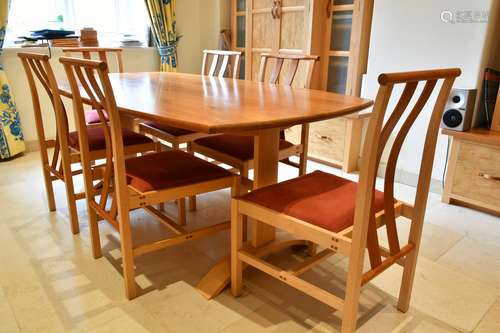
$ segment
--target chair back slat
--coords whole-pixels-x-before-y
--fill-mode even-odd
[[[47,55],[35,53],[26,53],[22,52],[17,54],[23,65],[31,92],[35,123],[41,151],[43,163],[47,163],[53,171],[58,172],[60,168],[58,166],[61,162],[60,156],[61,146],[67,149],[69,130],[68,117],[60,96],[56,79]],[[51,103],[56,123],[56,137],[54,149],[51,161],[49,165],[48,149],[43,115],[40,100],[40,96],[37,87],[37,82],[43,87]]]
[[[219,71],[218,77],[224,77],[224,74],[228,68],[229,58],[228,54],[227,56],[226,54],[223,58]]]
[[[97,59],[107,64],[109,69],[108,55],[113,55],[115,59],[116,65],[119,73],[124,73],[123,62],[123,48],[114,48],[92,47],[74,47],[72,48],[63,48],[63,52],[66,56],[70,57],[74,54],[80,54],[83,59],[91,60],[94,54]]]
[[[353,244],[364,244],[368,247],[372,271],[381,263],[381,255],[376,232],[374,203],[375,187],[375,181],[382,154],[392,134],[396,136],[391,146],[385,174],[384,187],[384,221],[386,225],[391,255],[396,255],[401,251],[396,227],[395,214],[394,184],[397,161],[406,137],[427,104],[440,79],[442,81],[439,96],[434,105],[425,140],[415,201],[414,214],[408,244],[418,244],[417,240],[421,235],[423,220],[430,182],[435,149],[441,116],[444,110],[446,99],[450,92],[455,79],[460,73],[460,69],[446,69],[440,70],[389,74],[382,74],[379,78],[380,87],[376,98],[365,141],[359,187],[357,194],[353,232]],[[394,88],[398,84],[406,85],[393,111],[384,125],[384,119]],[[419,83],[424,83],[424,87],[410,111],[406,112],[410,103],[414,96]],[[362,259],[365,246],[362,246],[356,250],[357,261]],[[402,124],[395,134],[396,126],[403,119]]]
[[[102,127],[105,141],[105,161],[103,167],[102,184],[98,203],[93,196],[89,199],[95,203],[104,212],[110,195],[113,191],[113,173],[114,163],[125,163],[114,158],[113,152],[115,148],[123,151],[123,143],[121,137],[121,128],[114,101],[114,96],[111,97],[114,102],[109,102],[111,87],[108,76],[107,64],[103,61],[62,57],[61,56],[60,61],[63,65],[71,88],[73,99],[73,108],[75,115],[75,120],[78,133],[83,167],[86,171],[91,169],[91,162],[88,133],[89,126],[95,127],[96,124],[88,125],[85,120],[84,107],[84,102],[91,104],[93,108],[97,111],[100,121],[97,126]],[[104,109],[111,120],[107,121]],[[110,112],[114,112],[114,116],[112,119]],[[115,133],[117,127],[119,132]],[[113,110],[109,110],[110,106]]]
[[[209,58],[210,56],[212,60],[208,74],[208,76],[216,76],[221,78],[227,76],[231,77],[234,79],[238,78],[240,63],[240,58],[243,52],[235,51],[211,50],[203,50],[203,57],[201,75],[207,75],[206,69],[208,64]]]
[[[213,57],[213,59],[210,70],[208,76],[215,76],[216,71],[218,66],[219,55],[217,54],[216,53]]]
[[[285,61],[289,62],[289,66],[288,70],[284,75],[283,84],[288,85],[292,85],[296,76],[300,63],[303,62],[306,64],[306,74],[304,88],[310,88],[313,70],[315,62],[320,58],[312,55],[275,54],[265,54],[261,54],[261,61],[257,80],[260,82],[265,82],[266,69],[270,59],[275,59],[275,62],[268,79],[267,82],[274,84],[279,83]]]
[[[284,58],[277,58],[275,64],[275,65],[271,73],[270,77],[268,81],[270,83],[275,84],[278,82],[279,76],[281,72],[283,66],[284,60]]]
[[[292,59],[290,62],[290,67],[287,74],[286,75],[284,80],[284,84],[288,85],[292,85],[292,83],[294,79],[298,69],[299,64],[299,60],[297,59]]]

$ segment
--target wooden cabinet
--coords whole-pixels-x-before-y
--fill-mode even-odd
[[[239,77],[253,80],[257,79],[261,53],[311,54],[320,56],[320,60],[317,64],[312,79],[311,88],[331,91],[337,93],[360,96],[361,80],[366,69],[373,0],[232,0],[232,28],[233,32],[232,47],[245,53],[242,64],[243,72]],[[311,124],[309,143],[309,158],[343,168],[347,172],[357,170],[363,124],[366,115],[353,115],[344,118]],[[304,85],[306,69],[299,67],[293,86],[300,87]],[[286,130],[287,139],[295,143],[300,137],[300,127]],[[286,68],[281,72],[286,73]]]
[[[444,129],[443,133],[454,137],[449,160],[449,168],[446,179],[443,197],[443,201],[447,203],[455,203],[465,205],[499,215],[500,215],[500,133],[483,129],[474,129],[468,132],[455,132]]]

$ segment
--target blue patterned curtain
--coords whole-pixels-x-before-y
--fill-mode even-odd
[[[2,65],[0,65],[0,142],[0,159],[6,159],[12,157],[25,151],[25,146],[18,112],[17,112],[15,103],[13,99],[8,81]],[[0,51],[3,46],[8,18],[10,0],[0,0]]]
[[[151,28],[161,59],[161,71],[170,72],[175,72],[177,67],[177,45],[178,37],[176,31],[176,21],[175,14],[176,0],[145,0],[146,7],[150,18]]]

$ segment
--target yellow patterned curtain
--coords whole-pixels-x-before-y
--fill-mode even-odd
[[[177,67],[177,43],[178,39],[176,31],[176,21],[175,16],[176,0],[145,0],[150,20],[152,32],[154,38],[161,58],[161,71],[168,72],[175,72]]]
[[[11,94],[10,87],[5,73],[2,66],[0,64],[0,148],[0,159],[7,159],[25,151],[25,146],[19,117],[14,100]],[[0,0],[0,51],[3,46],[8,18],[8,15],[10,0]]]

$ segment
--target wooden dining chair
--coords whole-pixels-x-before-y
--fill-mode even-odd
[[[195,140],[193,144],[193,150],[217,161],[231,166],[237,169],[244,178],[248,179],[248,171],[253,168],[254,150],[254,137],[234,134],[222,134],[224,135],[212,136]],[[258,77],[258,81],[264,82],[267,70],[267,66],[270,59],[274,59],[275,63],[267,82],[274,84],[279,83],[289,86],[293,84],[298,69],[301,62],[306,63],[306,76],[303,88],[309,88],[311,83],[311,79],[315,63],[319,57],[309,55],[261,54],[261,63]],[[309,131],[309,124],[303,124],[301,128],[301,139],[300,144],[294,144],[286,140],[284,129],[280,133],[280,146],[279,157],[280,161],[298,168],[299,170],[299,176],[305,174],[307,166],[307,150]],[[299,156],[299,164],[289,160],[290,156]],[[288,71],[285,73],[281,73],[286,61],[288,64]]]
[[[187,150],[190,151],[192,141],[209,135],[203,133],[199,133],[192,131],[171,126],[170,125],[157,122],[149,121],[139,125],[141,133],[149,135],[171,144],[173,148],[178,149],[180,145],[187,144]],[[201,74],[204,75],[222,77],[227,73],[232,73],[232,78],[236,78],[239,71],[241,52],[237,51],[203,50],[203,60]],[[208,73],[207,72],[207,65],[209,57],[212,57],[212,61]]]
[[[109,60],[113,57],[118,73],[124,73],[123,58],[123,49],[121,48],[88,47],[72,47],[70,48],[63,48],[63,52],[65,56],[71,57],[76,56],[86,59],[98,59],[107,63],[109,68]],[[99,116],[96,110],[86,110],[85,114],[85,118],[87,123],[91,124],[100,122]],[[105,112],[106,119],[108,118]]]
[[[169,143],[173,148],[178,149],[183,144],[187,145],[187,151],[192,151],[192,142],[197,139],[209,136],[211,136],[205,133],[199,133],[194,131],[183,129],[166,124],[153,121],[148,121],[139,125],[139,129],[141,133],[148,135],[152,137]],[[236,79],[239,71],[241,52],[237,51],[203,50],[203,60],[201,74],[213,77],[215,76],[223,78],[226,73],[231,73],[233,79]],[[189,203],[189,207],[191,211],[196,210],[196,198],[190,198]],[[207,74],[207,65],[210,56],[212,59],[210,69]]]
[[[59,93],[57,81],[47,55],[32,53],[17,53],[24,67],[31,92],[36,128],[37,132],[44,179],[49,208],[50,212],[56,210],[56,205],[53,186],[53,181],[62,180],[65,184],[69,215],[73,234],[79,233],[79,226],[76,201],[85,198],[85,193],[75,193],[73,181],[73,176],[81,174],[82,170],[72,170],[71,166],[80,163],[80,142],[77,131],[69,131],[68,116]],[[130,155],[151,151],[158,150],[157,144],[146,136],[127,130],[123,130],[123,140],[126,146],[126,153]],[[105,150],[105,134],[100,125],[96,124],[88,130],[88,134],[90,154],[89,159],[96,161],[107,157]],[[42,111],[37,82],[42,86],[50,99],[55,117],[56,131],[56,136],[55,140],[48,138],[44,123],[49,121]],[[53,147],[52,153],[48,152]]]
[[[340,311],[343,315],[342,333],[355,332],[361,287],[393,265],[398,264],[404,267],[398,309],[404,312],[408,310],[420,244],[440,121],[448,97],[456,77],[460,75],[460,69],[442,69],[438,70],[385,74],[379,76],[380,87],[366,135],[359,183],[319,171],[294,179],[259,189],[232,200],[231,251],[231,292],[236,296],[241,294],[243,264],[250,265]],[[319,245],[323,250],[290,269],[284,270],[265,261],[251,247],[243,247],[242,236],[242,219],[249,217]],[[427,127],[414,205],[407,204],[394,198],[394,182],[397,161],[405,139],[441,79],[442,84]],[[343,298],[328,292],[300,278],[301,274],[335,253],[339,253],[348,257],[348,270],[345,294]],[[382,154],[391,136],[394,137],[386,167],[383,192],[375,190],[375,182]],[[407,241],[401,247],[396,222],[398,216],[403,216],[411,220],[411,227]],[[383,127],[384,118],[394,87],[402,84],[404,88],[399,101]],[[389,244],[388,248],[381,247],[378,240],[377,229],[385,226]],[[411,111],[406,112],[420,82],[425,83]],[[363,273],[365,248],[368,250],[370,268]]]
[[[97,216],[107,221],[119,231],[121,244],[123,272],[127,297],[132,300],[136,295],[135,275],[134,261],[136,257],[188,241],[207,236],[228,229],[230,225],[228,221],[194,230],[188,230],[180,225],[152,206],[159,203],[227,188],[233,188],[233,193],[237,193],[239,182],[238,177],[225,169],[180,150],[172,149],[125,160],[125,153],[121,138],[122,132],[120,119],[109,77],[106,63],[98,61],[63,57],[59,59],[63,65],[67,74],[73,96],[73,104],[80,141],[84,143],[82,147],[82,161],[86,195],[89,207],[89,219],[93,257],[98,258],[102,255],[97,220]],[[99,172],[103,179],[103,185],[99,192],[93,186],[93,175],[99,171],[92,168],[90,161],[90,151],[87,142],[88,125],[85,121],[82,97],[79,86],[84,88],[86,94],[94,104],[101,105],[108,111],[109,122],[102,122],[107,139],[106,144],[107,160]],[[129,212],[140,208],[144,209],[175,234],[175,236],[140,245],[133,242]]]

